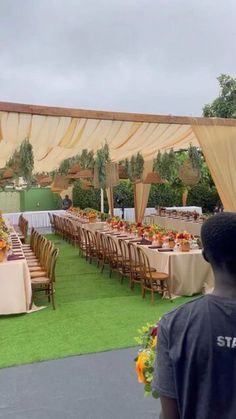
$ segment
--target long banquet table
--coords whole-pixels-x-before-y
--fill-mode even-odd
[[[29,270],[25,258],[19,254],[22,253],[20,245],[20,240],[19,243],[14,250],[15,256],[15,261],[12,256],[12,260],[6,260],[0,263],[0,315],[4,315],[20,313],[24,313],[28,311],[30,306],[32,292],[31,289],[31,283]],[[12,232],[12,236],[17,237],[16,233]]]
[[[148,222],[157,224],[165,228],[181,231],[187,231],[192,234],[198,236],[200,236],[202,223],[198,222],[190,221],[188,221],[185,219],[164,216],[155,215],[147,217],[145,218]]]
[[[204,288],[213,288],[214,284],[213,272],[209,264],[204,259],[202,255],[202,251],[198,249],[191,250],[190,252],[173,251],[167,252],[160,252],[155,249],[148,248],[148,246],[142,246],[149,259],[151,266],[157,269],[157,271],[163,272],[169,274],[170,289],[172,294],[179,295],[191,296],[191,295],[203,292]]]
[[[139,244],[147,255],[149,259],[150,266],[161,272],[167,273],[169,276],[170,290],[173,295],[180,295],[189,296],[200,293],[207,289],[213,288],[214,284],[214,279],[212,270],[209,264],[204,259],[202,255],[202,251],[198,249],[191,250],[190,252],[172,251],[168,251],[162,252],[157,249],[153,249],[148,246]],[[127,241],[129,237],[124,237],[125,233],[123,231],[121,234],[111,235],[117,242],[120,237]],[[129,238],[132,240],[133,236]],[[109,232],[105,233],[109,235]]]

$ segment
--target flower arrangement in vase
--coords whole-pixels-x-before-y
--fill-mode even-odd
[[[180,248],[182,252],[189,252],[190,250],[190,240],[192,239],[192,235],[185,231],[186,232],[184,232],[177,234],[177,240],[180,245]]]

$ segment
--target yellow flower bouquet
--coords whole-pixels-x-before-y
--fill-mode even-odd
[[[152,395],[155,399],[159,397],[157,392],[152,390],[152,384],[154,369],[154,365],[156,352],[158,325],[148,324],[147,325],[138,330],[139,336],[134,339],[141,347],[135,359],[135,366],[137,377],[139,383],[144,384],[144,395],[148,396]]]

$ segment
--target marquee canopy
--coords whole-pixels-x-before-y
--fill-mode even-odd
[[[158,150],[163,151],[173,148],[176,150],[188,147],[190,143],[201,147],[225,208],[231,210],[236,210],[236,187],[235,183],[236,175],[236,119],[208,118],[199,118],[175,116],[165,116],[112,112],[105,112],[53,107],[39,106],[0,102],[0,167],[3,167],[14,151],[24,139],[28,137],[33,147],[36,172],[50,171],[58,167],[62,160],[80,153],[84,148],[95,151],[103,145],[106,140],[109,145],[112,161],[119,161],[141,151],[146,161],[151,161],[156,155]]]

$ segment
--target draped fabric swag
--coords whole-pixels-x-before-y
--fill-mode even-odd
[[[195,126],[193,128],[203,152],[208,166],[217,189],[224,207],[228,211],[236,211],[236,127],[202,126]]]

